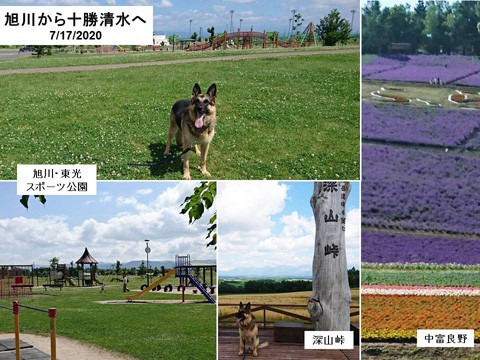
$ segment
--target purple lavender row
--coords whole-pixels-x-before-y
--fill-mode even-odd
[[[371,79],[394,81],[430,82],[431,78],[439,78],[444,83],[453,81],[453,80],[468,76],[480,71],[480,62],[476,58],[461,56],[451,56],[439,55],[435,56],[429,55],[413,55],[415,56],[402,57],[398,58],[392,57],[385,58],[379,57],[369,64],[364,66],[364,78]],[[385,68],[388,65],[392,66],[392,70],[386,70],[374,71],[375,67],[379,65],[379,69]]]
[[[381,145],[363,144],[362,222],[369,225],[392,227],[417,230],[440,231],[459,233],[480,234],[480,159],[472,157],[462,157],[454,153],[420,150],[411,147],[405,148]]]
[[[457,85],[476,86],[480,87],[480,73],[477,73],[475,74],[461,79],[456,82]]]
[[[480,123],[477,112],[465,110],[448,110],[440,108],[418,108],[395,104],[383,104],[375,105],[369,102],[362,102],[362,136],[367,139],[376,139],[407,142],[411,143],[446,146],[450,147],[458,145],[467,140],[469,136],[475,129],[480,128]]]
[[[364,231],[362,233],[362,262],[371,263],[425,263],[446,264],[453,263],[465,265],[475,265],[480,264],[480,239],[457,239],[434,236],[429,236],[406,234]]]
[[[470,75],[480,70],[480,65],[476,65],[470,64],[469,66],[461,67],[453,67],[447,68],[439,66],[423,66],[406,64],[406,66],[396,69],[370,75],[365,78],[376,80],[397,81],[419,82],[428,83],[434,78],[440,79],[444,84],[455,80],[456,79]]]

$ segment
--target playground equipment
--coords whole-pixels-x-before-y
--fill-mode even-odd
[[[24,305],[22,305],[17,301],[13,301],[13,305],[12,308],[0,305],[0,309],[8,310],[12,310],[14,318],[15,345],[16,360],[20,360],[22,358],[20,352],[20,321],[19,316],[21,307],[32,310],[40,312],[47,313],[50,320],[50,338],[51,356],[51,360],[56,360],[56,322],[57,310],[53,308],[46,310]]]
[[[262,41],[262,48],[266,48],[269,37],[265,30],[263,33],[259,32],[254,32],[252,27],[250,31],[239,31],[230,33],[224,32],[224,34],[214,39],[212,43],[208,42],[189,46],[188,51],[193,51],[206,50],[211,48],[216,49],[222,47],[224,50],[231,46],[229,45],[229,41],[235,39],[235,43],[237,48],[237,50],[242,42],[242,48],[252,48],[254,39],[258,39]],[[278,33],[274,32],[273,39],[272,43],[274,47],[278,47],[277,43],[278,39]]]
[[[262,42],[262,48],[266,48],[269,44],[275,48],[282,47],[302,47],[306,46],[317,45],[318,40],[318,36],[315,25],[311,22],[307,26],[303,32],[299,36],[299,40],[295,36],[291,36],[286,39],[281,40],[278,32],[257,32],[253,31],[253,27],[248,31],[240,31],[228,33],[225,31],[223,35],[221,35],[214,39],[212,43],[208,42],[192,45],[189,46],[188,51],[195,51],[211,49],[217,49],[221,47],[224,49],[231,48],[233,43],[237,50],[242,43],[242,49],[251,49],[253,45],[254,39]]]
[[[142,290],[141,292],[134,294],[126,296],[127,301],[128,300],[132,300],[141,297],[158,286],[164,281],[174,275],[175,275],[176,271],[177,270],[173,269],[163,276],[158,280],[154,282],[149,286]]]
[[[34,282],[33,273],[33,265],[0,265],[0,298],[17,297],[24,297],[31,296]]]
[[[90,254],[87,247],[85,250],[81,258],[76,261],[76,265],[81,265],[82,270],[79,270],[78,275],[79,282],[81,282],[83,286],[92,286],[96,280],[96,265],[99,263]],[[89,272],[85,272],[85,265],[89,265]]]
[[[210,269],[210,284],[213,284],[213,271],[216,271],[216,265],[191,265],[190,258],[190,254],[185,256],[176,255],[175,268],[171,270],[166,274],[149,286],[145,288],[139,293],[126,296],[126,300],[130,301],[141,297],[150,291],[156,289],[164,281],[174,275],[181,280],[179,287],[182,291],[182,304],[185,300],[185,288],[189,282],[199,290],[204,295],[208,302],[215,303],[215,299],[207,292],[209,288],[213,294],[214,287],[209,285],[206,281],[206,270]],[[168,284],[165,288],[169,287],[171,292],[172,286]],[[199,273],[203,270],[203,276]]]

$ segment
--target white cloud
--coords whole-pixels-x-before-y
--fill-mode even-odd
[[[65,216],[44,216],[37,218],[16,217],[0,219],[0,237],[2,241],[2,252],[0,252],[0,263],[25,263],[48,264],[48,259],[57,256],[63,262],[75,261],[82,255],[84,248],[88,247],[92,255],[100,262],[114,262],[118,259],[123,262],[145,258],[144,240],[149,239],[152,250],[151,258],[157,260],[173,260],[176,254],[190,254],[193,259],[213,259],[216,255],[212,248],[206,248],[206,234],[207,222],[215,209],[207,210],[202,219],[189,226],[187,216],[180,214],[180,202],[199,184],[190,182],[174,183],[156,197],[153,201],[151,195],[149,202],[142,202],[127,194],[110,200],[120,206],[129,208],[128,212],[119,213],[105,220],[90,218],[76,225],[69,225],[70,219]],[[54,210],[55,202],[51,201],[46,210]]]
[[[250,3],[254,2],[254,0],[224,0],[225,2],[232,3],[241,4]]]
[[[136,195],[142,195],[142,196],[151,194],[154,191],[150,188],[146,188],[144,189],[140,189],[135,192]]]
[[[227,231],[234,229],[250,229],[250,231],[260,231],[268,229],[273,225],[271,217],[283,210],[288,189],[286,185],[268,181],[247,181],[237,182],[219,183],[219,197],[218,202],[219,216],[221,216],[221,227]]]
[[[288,274],[288,267],[296,273],[311,274],[315,240],[315,222],[313,216],[303,216],[296,210],[285,212],[284,202],[288,194],[288,187],[281,188],[282,184],[271,182],[244,182],[240,184],[229,182],[228,184],[220,186],[218,207],[220,222],[219,266],[220,272],[243,268],[250,269],[257,269],[260,274],[270,267],[273,272],[284,271]],[[358,266],[359,262],[360,236],[360,209],[352,209],[347,214],[345,239],[347,254],[347,262],[349,266]],[[309,203],[304,205],[309,208]]]

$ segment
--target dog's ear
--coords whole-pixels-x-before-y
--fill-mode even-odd
[[[240,308],[242,309],[244,307],[242,302],[240,302],[239,307]]]
[[[250,313],[251,308],[251,304],[249,301],[246,306],[245,312],[246,311],[248,313]]]
[[[213,103],[215,103],[216,95],[217,91],[216,84],[214,83],[208,88],[207,93],[210,97]]]
[[[199,85],[197,84],[199,83],[195,83],[195,84],[192,91],[192,98],[194,98],[198,96],[200,93],[201,95],[201,89]]]

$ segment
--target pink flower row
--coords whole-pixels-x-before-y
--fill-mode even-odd
[[[375,285],[362,285],[361,292],[362,295],[403,295],[426,296],[480,296],[480,288],[476,287],[446,287],[424,286],[397,286]]]

